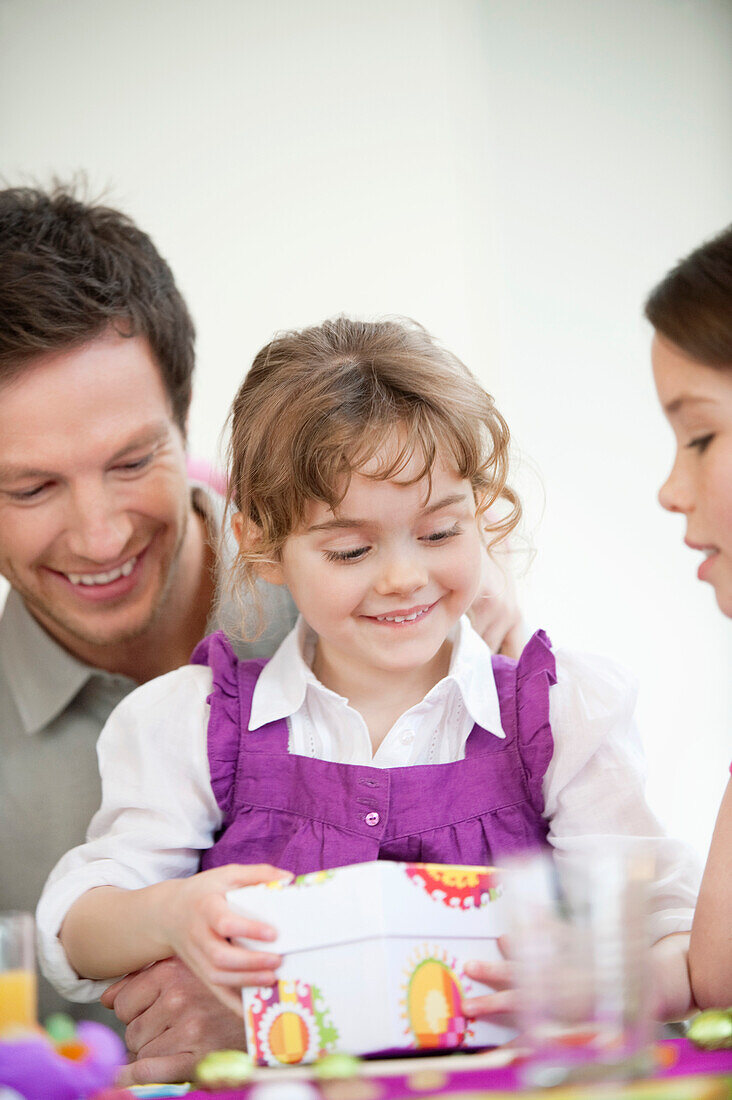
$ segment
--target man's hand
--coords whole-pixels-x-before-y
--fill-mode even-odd
[[[468,614],[474,628],[481,636],[493,653],[500,653],[516,659],[520,656],[524,643],[524,629],[513,577],[509,568],[510,551],[502,550],[502,544],[490,552],[486,550],[483,556],[480,588]]]
[[[205,985],[196,978],[180,959],[173,957],[159,962],[112,985],[102,996],[102,1003],[113,1011],[126,1026],[125,1040],[134,1060],[120,1071],[117,1081],[119,1086],[191,1080],[196,1063],[208,1052],[219,1049],[246,1049],[243,1021],[222,1004]]]

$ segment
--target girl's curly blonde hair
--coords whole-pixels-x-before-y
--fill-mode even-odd
[[[232,590],[242,596],[254,594],[258,563],[276,561],[288,536],[303,522],[308,502],[319,501],[335,511],[347,491],[351,475],[375,458],[379,465],[369,476],[386,480],[399,475],[414,454],[422,460],[411,482],[428,478],[438,457],[471,483],[481,515],[497,502],[505,502],[486,523],[491,545],[506,536],[520,522],[520,502],[508,483],[509,429],[490,396],[458,358],[439,345],[421,325],[406,319],[366,322],[337,317],[315,327],[281,333],[257,354],[234,400],[230,415],[228,514],[237,510],[256,537],[243,540],[232,569]],[[383,449],[398,428],[399,448]]]

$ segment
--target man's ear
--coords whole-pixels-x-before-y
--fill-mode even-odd
[[[235,512],[231,518],[231,528],[241,551],[245,553],[255,548],[262,536],[261,529],[253,520],[247,519],[239,512]],[[277,585],[284,585],[285,583],[281,562],[277,561],[255,561],[252,566],[258,576],[269,583]]]

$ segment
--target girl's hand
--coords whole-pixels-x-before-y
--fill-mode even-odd
[[[517,997],[514,966],[509,957],[509,951],[506,937],[500,937],[497,944],[504,958],[499,961],[489,962],[474,960],[465,964],[465,973],[472,979],[490,986],[494,992],[483,995],[464,999],[462,1007],[466,1017],[471,1018],[482,1017],[502,1026],[516,1027]]]
[[[277,931],[269,925],[239,916],[230,910],[225,899],[225,892],[238,887],[292,878],[290,873],[268,865],[242,865],[232,864],[196,874],[190,878],[176,881],[176,891],[165,920],[164,933],[172,950],[211,990],[219,1000],[241,1017],[243,1013],[240,989],[244,986],[272,985],[276,980],[275,971],[283,961],[280,955],[265,951],[253,951],[231,942],[232,938],[239,937],[270,942],[276,939]]]

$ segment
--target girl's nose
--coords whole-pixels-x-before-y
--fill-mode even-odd
[[[672,468],[668,477],[659,490],[658,495],[659,502],[664,509],[672,512],[687,513],[693,508],[693,495],[689,479],[680,468],[678,458]]]
[[[427,584],[428,577],[427,572],[416,556],[391,556],[384,564],[375,587],[377,592],[381,595],[399,594],[408,595],[418,590]]]

